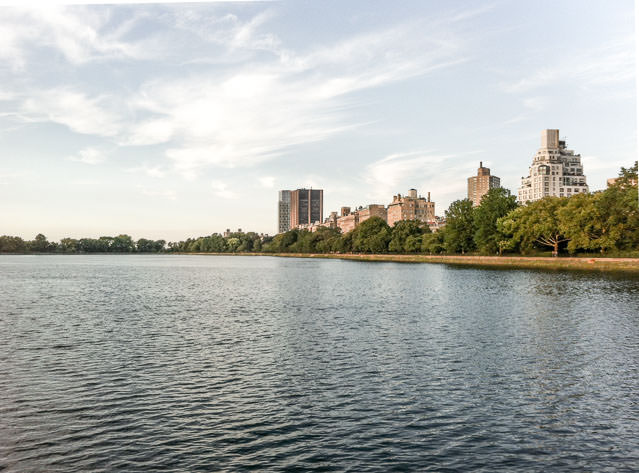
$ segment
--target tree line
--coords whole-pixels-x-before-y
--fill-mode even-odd
[[[463,254],[498,255],[506,253],[527,255],[546,252],[559,253],[639,254],[639,211],[637,187],[637,162],[632,168],[621,168],[617,182],[603,191],[577,194],[570,197],[549,197],[523,205],[518,204],[509,190],[502,188],[491,189],[476,208],[469,199],[454,201],[445,212],[446,226],[433,234],[427,225],[417,221],[399,221],[391,229],[382,218],[370,218],[348,233],[341,235],[337,229],[321,228],[313,233],[295,230],[278,235],[262,248],[266,252],[327,253],[331,252],[382,253]]]
[[[454,201],[445,212],[446,226],[433,233],[426,223],[413,220],[397,222],[392,228],[380,217],[371,217],[349,232],[342,234],[338,228],[321,227],[315,232],[295,229],[275,236],[264,238],[254,232],[237,232],[224,236],[217,234],[168,243],[164,240],[133,239],[124,233],[115,237],[85,238],[78,239],[64,238],[57,242],[49,242],[42,233],[29,242],[15,236],[0,236],[0,253],[156,253],[160,252],[189,253],[197,252],[208,253],[337,253],[474,254],[491,255],[508,253],[531,254],[544,251],[576,253],[629,254],[639,251],[639,210],[637,192],[637,162],[632,168],[622,168],[615,184],[602,191],[591,193],[582,193],[569,197],[549,197],[521,206],[509,190],[502,188],[491,189],[476,208],[469,199]]]
[[[0,252],[7,253],[148,253],[165,251],[166,240],[150,240],[142,238],[135,242],[130,235],[122,234],[114,237],[108,236],[103,236],[96,239],[92,238],[83,238],[79,239],[69,238],[64,238],[57,242],[50,242],[44,234],[37,234],[34,240],[26,241],[19,237],[6,235],[0,236]]]

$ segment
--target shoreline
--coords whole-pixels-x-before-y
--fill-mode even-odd
[[[188,255],[211,256],[259,256],[291,258],[337,259],[354,261],[375,262],[386,262],[424,264],[442,264],[457,266],[497,269],[522,269],[569,270],[610,272],[622,272],[639,274],[639,258],[621,257],[561,257],[519,256],[488,256],[466,255],[434,255],[412,254],[366,254],[348,253],[344,254],[302,253],[270,253],[256,252],[234,253],[189,252],[148,253],[97,253],[1,253],[7,255],[56,255],[60,256],[89,255],[127,255],[131,256],[156,255]]]
[[[444,264],[458,266],[471,266],[489,268],[518,269],[576,270],[595,271],[619,271],[635,273],[639,274],[639,258],[612,258],[542,257],[510,256],[483,256],[443,255],[357,254],[280,253],[236,253],[235,256],[260,256],[337,259],[357,261]],[[211,253],[196,253],[205,255]]]

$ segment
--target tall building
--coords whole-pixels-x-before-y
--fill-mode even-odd
[[[480,160],[480,166],[478,169],[477,176],[469,177],[468,180],[468,199],[472,201],[474,206],[479,206],[482,198],[490,189],[500,187],[500,178],[496,176],[490,176],[490,168],[483,167],[483,164]]]
[[[565,140],[559,140],[559,129],[548,129],[541,132],[541,146],[533,158],[533,162],[529,169],[529,176],[521,178],[521,185],[518,191],[518,201],[522,203],[535,201],[548,196],[556,196],[561,197],[574,195],[578,193],[589,192],[581,161],[581,156],[566,148]]]
[[[279,190],[278,209],[278,233],[283,233],[288,231],[291,229],[290,224],[290,211],[291,195],[291,191],[287,190]]]
[[[404,196],[400,194],[393,197],[393,202],[387,206],[387,224],[392,227],[397,221],[404,220],[418,220],[424,222],[435,221],[435,203],[430,201],[430,191],[427,199],[417,195],[417,189],[410,189],[408,195]]]
[[[290,229],[295,228],[300,225],[306,225],[323,221],[323,190],[319,189],[297,189],[290,192]]]

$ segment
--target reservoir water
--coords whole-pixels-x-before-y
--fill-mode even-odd
[[[463,268],[438,265],[259,257],[154,255],[0,256],[0,470],[15,472],[156,471],[627,471],[639,469],[639,280],[628,275]]]

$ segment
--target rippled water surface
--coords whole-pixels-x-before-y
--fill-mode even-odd
[[[623,275],[463,269],[439,265],[379,263],[258,257],[200,256],[107,256],[0,256],[0,471],[243,471],[247,470],[388,471],[618,471],[639,468],[639,280]]]

